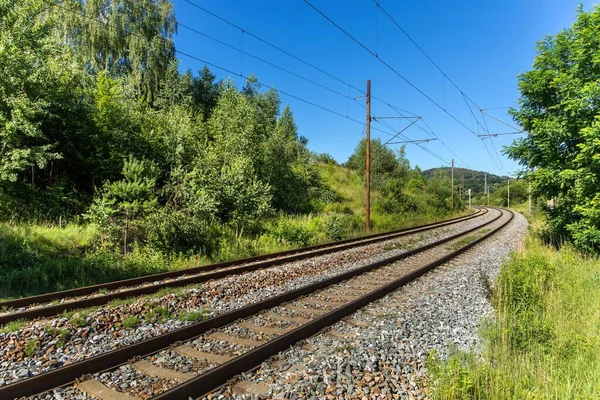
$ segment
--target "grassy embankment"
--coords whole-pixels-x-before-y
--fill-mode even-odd
[[[120,253],[102,247],[99,233],[93,225],[71,223],[61,227],[41,224],[28,224],[0,223],[0,298],[8,298],[59,290],[195,266],[325,242],[364,234],[364,185],[355,171],[333,165],[321,165],[319,169],[326,184],[338,198],[324,205],[321,212],[307,215],[289,216],[280,215],[263,222],[259,232],[239,238],[224,230],[219,242],[219,252],[210,256],[202,255],[185,255],[167,256],[151,248],[141,247],[124,257]],[[431,214],[381,215],[374,212],[372,216],[373,231],[378,232],[422,224],[449,217]],[[377,202],[378,192],[373,193],[373,202]]]
[[[559,249],[544,246],[535,233],[541,223],[537,218],[532,222],[533,231],[527,239],[524,250],[513,254],[501,269],[492,298],[496,313],[494,319],[482,325],[481,331],[486,343],[482,354],[455,352],[448,360],[440,361],[433,354],[430,360],[430,381],[435,399],[599,399],[600,393],[600,263],[598,258],[584,255],[566,245]]]

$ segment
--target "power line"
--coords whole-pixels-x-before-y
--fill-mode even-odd
[[[256,83],[266,88],[274,90],[283,95],[290,97],[307,104],[351,121],[365,126],[365,123],[328,108],[279,89],[256,80]],[[179,50],[175,50],[176,53],[203,63],[226,72],[233,75],[238,76],[244,79],[249,79],[249,77],[237,72],[202,59],[198,57]],[[104,26],[105,25],[101,20],[91,17],[80,11],[68,8],[56,3],[52,3],[46,0],[44,0],[45,3],[75,14],[83,17],[87,19],[98,23]],[[141,35],[131,32],[129,34],[146,39]],[[380,129],[374,128],[376,130],[386,133],[386,132]]]
[[[443,75],[444,79],[449,81],[461,94],[475,122],[489,134],[489,130],[485,121],[484,110],[475,103],[442,69],[427,53],[398,23],[385,9],[377,0],[373,0],[379,10],[380,9],[392,22],[413,44],[438,70]],[[482,114],[483,119],[486,126],[481,125],[477,117],[473,113],[467,102],[471,102]],[[501,167],[503,168],[502,162],[496,149],[493,140],[489,137]],[[495,117],[488,113],[487,114],[498,121],[518,131],[518,129]],[[482,141],[491,159],[496,163],[489,149],[482,138]]]
[[[353,85],[316,66],[276,45],[246,30],[240,26],[189,0],[183,0],[187,3],[219,20],[233,27],[263,43],[315,70],[357,91],[362,94],[365,94],[364,90]],[[376,96],[371,95],[371,98],[380,102],[397,111],[400,110],[412,115],[417,116],[417,115],[413,113],[392,105],[388,102]],[[453,150],[434,133],[433,133],[438,140],[455,156],[460,159]],[[419,128],[426,132],[427,131],[417,124]],[[468,165],[462,159],[463,164]],[[364,105],[360,105],[364,108]]]
[[[423,146],[419,143],[415,143],[415,146],[416,145],[426,152],[445,163],[449,165],[450,165],[450,161],[449,161],[442,156],[430,150]],[[397,131],[396,130],[393,126],[386,121],[384,120],[379,119],[375,116],[374,120],[384,125],[393,132]],[[411,140],[407,136],[400,132],[400,136],[410,141]],[[383,132],[391,136],[393,136],[393,133]]]
[[[371,50],[365,45],[344,29],[321,11],[307,0],[302,0],[319,14],[337,28],[361,47],[387,67],[410,86],[426,98],[433,104],[474,135],[477,136],[476,133],[451,113],[446,110],[437,102],[425,93],[400,73],[388,63]]]
[[[355,119],[348,116],[292,94],[263,83],[257,80],[256,83],[262,86],[276,91],[279,93],[305,103],[322,110],[365,126],[364,122]],[[186,28],[194,31],[202,35],[219,42],[242,53],[258,59],[268,64],[281,69],[322,87],[332,91],[344,97],[349,98],[349,97],[317,83],[293,73],[275,65],[243,51],[200,32],[190,27],[184,26]],[[224,71],[230,74],[238,76],[246,79],[250,78],[242,74],[229,69],[187,53],[180,50],[175,50],[176,53],[211,66]],[[87,15],[83,12],[65,7],[56,3],[50,3],[44,0],[48,4],[78,15],[90,20],[98,23],[104,26],[103,22]],[[417,144],[424,150],[435,157],[445,162],[448,162],[444,158]],[[374,127],[374,130],[388,134],[390,133]],[[142,36],[131,32],[128,34],[137,36],[146,39]],[[389,103],[388,106],[393,107]]]

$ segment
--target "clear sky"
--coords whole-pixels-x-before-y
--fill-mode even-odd
[[[492,133],[509,132],[513,130],[471,107],[473,115],[461,94],[385,15],[372,0],[308,0],[316,7],[377,55],[379,59],[370,54],[319,14],[302,0],[174,0],[176,18],[181,24],[175,41],[178,50],[232,71],[228,72],[209,66],[219,79],[231,77],[241,86],[245,80],[235,74],[247,75],[254,73],[260,82],[337,113],[329,112],[286,95],[281,95],[282,103],[291,105],[301,135],[307,136],[310,150],[329,153],[339,162],[345,162],[355,148],[363,133],[365,120],[364,99],[349,100],[364,94],[347,85],[364,90],[367,78],[372,80],[372,96],[385,101],[372,100],[372,114],[381,117],[398,117],[398,112],[387,103],[423,118],[417,123],[441,139],[422,144],[427,151],[408,143],[406,150],[410,163],[424,169],[446,165],[439,157],[448,160],[454,157],[456,165],[503,175],[518,170],[518,165],[500,154],[502,146],[510,143],[516,136],[503,136],[482,140],[474,134],[485,134],[484,125]],[[535,55],[535,43],[547,35],[554,34],[575,22],[578,0],[464,0],[454,1],[430,0],[408,1],[378,0],[381,5],[462,91],[479,106],[495,117],[514,125],[505,107],[517,105],[517,75],[530,69]],[[390,131],[406,127],[410,120],[391,118],[372,122],[372,137],[388,141]],[[328,88],[318,86],[193,32],[181,25],[185,25]],[[379,61],[384,61],[470,129],[462,126]],[[253,34],[334,76],[336,80],[254,38],[246,32]],[[179,55],[181,68],[196,71],[205,66],[202,62]],[[430,134],[413,125],[403,133],[412,140],[430,138]],[[196,4],[242,28],[244,33],[189,3]],[[589,10],[595,2],[583,1],[584,9]]]

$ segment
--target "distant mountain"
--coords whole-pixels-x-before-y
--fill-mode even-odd
[[[464,185],[465,191],[471,189],[473,195],[480,195],[484,193],[484,178],[485,172],[462,168],[455,168],[454,173],[455,185]],[[451,178],[451,167],[440,167],[426,170],[423,171],[423,175],[427,177],[432,177],[437,176]],[[500,176],[487,173],[487,181],[492,191],[502,183],[507,181],[510,178],[506,176]]]

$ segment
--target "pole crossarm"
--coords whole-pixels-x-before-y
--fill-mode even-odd
[[[384,145],[388,144],[403,132],[409,128],[413,125],[419,120],[422,118],[420,117],[416,117],[411,123],[392,136],[388,141],[384,143]]]
[[[487,115],[495,120],[516,131],[519,131],[519,129],[513,126],[489,113],[483,109],[480,108],[473,105],[472,107],[476,109],[482,113]]]
[[[439,140],[436,138],[429,138],[429,139],[409,140],[393,142],[386,143],[389,144],[415,144],[426,143],[432,141]]]
[[[482,134],[478,134],[477,136],[482,139],[485,138],[501,136],[507,135],[524,134],[524,131],[514,131],[516,132],[497,133]]]
[[[413,119],[418,120],[422,117],[418,116],[373,116],[372,118],[373,120],[384,119]]]

